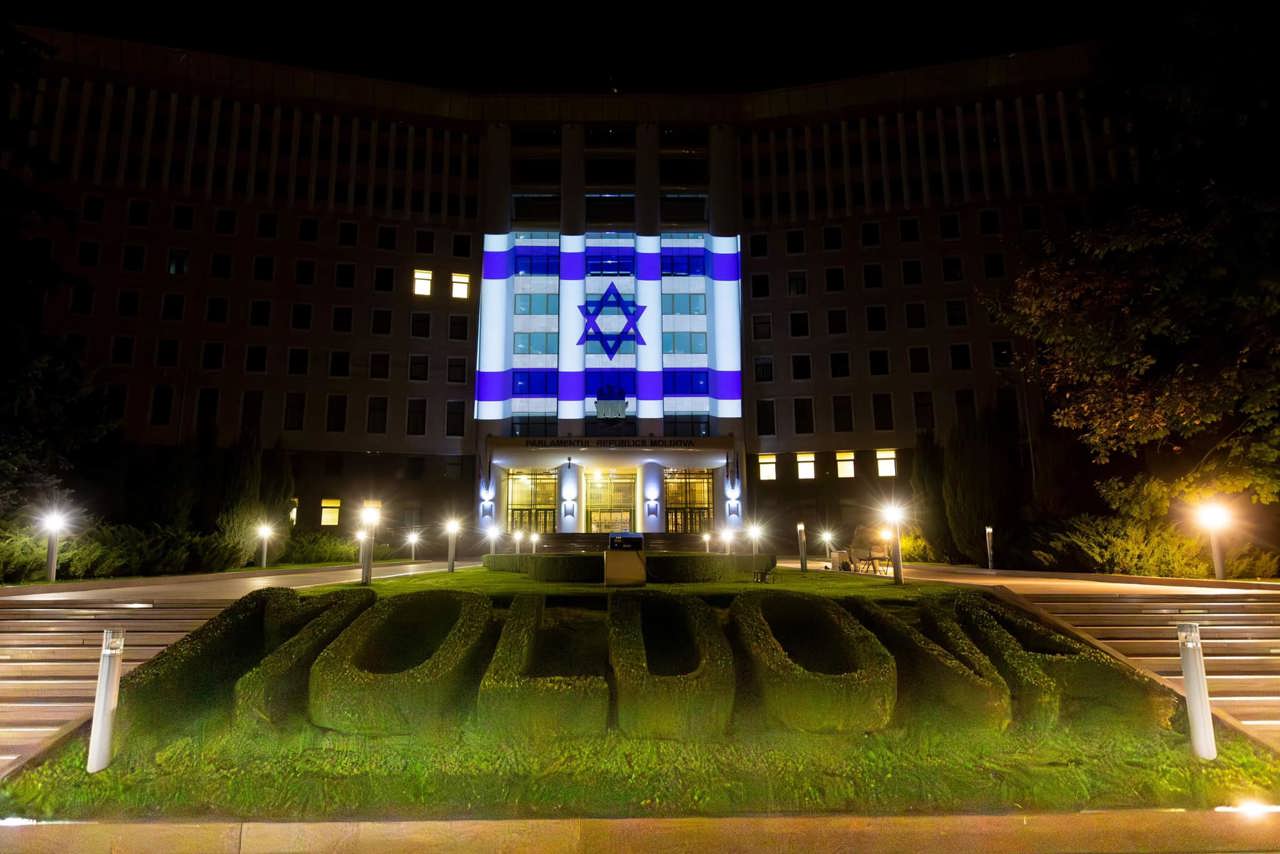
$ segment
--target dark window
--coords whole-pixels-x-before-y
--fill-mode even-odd
[[[914,286],[921,285],[924,279],[923,268],[923,263],[918,259],[903,259],[901,263],[902,280],[904,285],[909,286]]]
[[[216,433],[220,398],[218,388],[201,388],[197,400],[196,426],[199,434],[206,435]]]
[[[83,200],[81,218],[83,222],[92,223],[101,223],[104,211],[104,200],[101,196],[91,195],[86,195]]]
[[[457,357],[450,357],[447,361],[447,368],[446,381],[450,383],[466,383],[466,368],[467,362],[465,358]]]
[[[464,341],[468,340],[469,334],[469,317],[461,315],[450,315],[449,318],[448,336],[449,340],[460,341]]]
[[[370,322],[370,328],[371,334],[382,335],[387,335],[391,334],[392,322],[392,310],[378,308],[371,311]]]
[[[81,241],[78,246],[77,255],[77,260],[79,265],[85,267],[96,267],[100,259],[100,246],[97,242],[91,241]]]
[[[850,376],[850,362],[849,353],[845,352],[834,352],[830,354],[830,373],[832,378],[844,378]]]
[[[161,319],[165,321],[182,321],[185,308],[185,295],[176,293],[171,293],[163,295],[162,302]]]
[[[156,363],[157,367],[175,367],[178,365],[179,343],[178,339],[161,339],[157,341],[156,358]]]
[[[808,337],[809,333],[809,317],[807,312],[792,312],[790,315],[789,327],[791,337]]]
[[[1008,368],[1013,366],[1013,351],[1012,342],[1005,340],[991,342],[993,366],[997,368]]]
[[[450,437],[462,437],[465,431],[464,412],[465,401],[459,400],[451,400],[446,402],[446,421],[445,436]]]
[[[235,210],[221,209],[215,213],[215,233],[219,235],[234,235],[236,230],[237,218]]]
[[[347,351],[331,351],[329,362],[329,376],[333,378],[344,378],[350,376],[350,353]]]
[[[419,254],[434,254],[435,248],[434,232],[429,230],[417,230],[415,233],[415,251]]]
[[[305,217],[298,220],[298,240],[304,242],[317,242],[319,235],[319,224],[318,219],[311,217]]]
[[[251,345],[246,348],[246,357],[245,368],[246,372],[255,373],[261,373],[266,371],[267,355],[267,349],[265,345]]]
[[[332,331],[340,333],[350,333],[353,329],[353,311],[351,307],[334,307],[332,310]]]
[[[263,212],[258,215],[257,226],[257,236],[261,239],[275,239],[278,235],[278,228],[279,222],[277,214],[273,212]]]
[[[758,436],[771,436],[775,434],[775,403],[771,400],[758,400],[756,407],[756,430]]]
[[[122,269],[128,272],[144,272],[146,261],[146,250],[143,245],[129,244],[123,247],[122,260]]]
[[[138,291],[134,290],[125,290],[118,293],[117,306],[118,313],[120,317],[135,317],[139,314],[140,299]]]
[[[787,275],[787,288],[788,296],[803,296],[807,294],[807,273],[804,271],[789,271]]]
[[[956,256],[943,257],[942,270],[943,268],[943,281],[949,283],[959,282],[963,280],[964,276],[963,271],[963,263],[961,258]]]
[[[381,292],[392,292],[394,289],[395,277],[395,267],[375,267],[374,284],[374,290]]]
[[[338,229],[338,245],[345,247],[353,247],[357,245],[359,232],[357,223],[353,222],[340,222]]]
[[[339,263],[335,265],[335,287],[342,288],[354,288],[356,279],[356,266],[352,263]]]
[[[168,255],[168,260],[167,271],[170,276],[183,276],[187,274],[189,270],[189,250],[181,248],[170,248]]]
[[[908,349],[909,361],[909,368],[911,373],[928,373],[930,370],[930,352],[928,347],[912,347]]]
[[[384,225],[378,227],[377,236],[377,249],[384,250],[392,251],[396,250],[398,241],[398,229],[396,226]]]
[[[847,333],[847,313],[845,309],[831,309],[827,311],[828,333],[834,335]]]
[[[984,255],[984,276],[988,279],[998,279],[1005,277],[1005,257],[1003,253],[988,253]]]
[[[881,243],[881,228],[879,222],[864,222],[861,226],[861,245],[865,248],[870,248],[879,247]]]
[[[257,256],[254,260],[254,280],[268,282],[273,280],[274,276],[275,259],[271,256]]]
[[[752,298],[768,298],[770,289],[769,284],[769,278],[768,274],[761,273],[751,274],[751,294]]]
[[[312,322],[312,306],[309,304],[297,303],[292,306],[291,315],[291,328],[297,330],[310,330]]]
[[[922,329],[927,327],[927,315],[925,303],[908,303],[904,305],[906,327],[909,329]]]
[[[955,401],[958,421],[965,424],[972,424],[976,419],[976,402],[974,389],[956,389],[955,394]]]
[[[959,240],[961,236],[961,229],[959,215],[956,213],[945,213],[940,216],[940,233],[943,240]]]
[[[883,332],[888,330],[888,318],[887,307],[882,305],[866,306],[866,328],[868,332]]]
[[[316,267],[314,261],[310,260],[297,260],[295,263],[295,284],[302,286],[309,286],[314,284]]]
[[[892,397],[889,393],[873,393],[872,401],[873,426],[875,430],[890,430],[894,429]]]
[[[899,238],[902,243],[914,243],[920,241],[920,227],[919,220],[913,216],[908,218],[901,218],[899,221]]]
[[[289,375],[303,376],[307,374],[309,369],[309,350],[305,348],[290,348],[288,351],[288,371]]]
[[[409,379],[413,381],[427,381],[429,372],[429,358],[427,354],[411,354],[409,358]]]
[[[266,327],[270,325],[271,313],[271,302],[268,300],[255,300],[251,302],[249,317],[249,325],[257,327]]]
[[[913,411],[915,426],[918,431],[930,431],[934,429],[935,425],[934,411],[932,393],[926,390],[913,392]]]
[[[210,271],[212,277],[218,279],[230,279],[233,274],[233,260],[231,255],[227,253],[215,253],[211,256]]]
[[[203,370],[221,370],[224,364],[225,346],[223,342],[205,342],[202,349],[201,366]]]
[[[304,426],[306,397],[305,392],[287,392],[285,397],[284,430],[302,430]]]
[[[422,398],[410,398],[407,402],[406,435],[424,436],[426,432],[426,400]]]
[[[372,434],[385,434],[387,429],[388,398],[384,396],[370,396],[367,403],[367,411],[366,432]]]
[[[754,358],[754,378],[755,382],[760,383],[772,382],[774,378],[773,364],[773,360],[771,356],[759,356]]]
[[[965,300],[961,299],[950,299],[945,302],[945,313],[947,325],[951,327],[961,327],[967,325],[967,304]]]
[[[752,234],[749,240],[749,252],[751,257],[768,257],[768,234]]]
[[[1027,205],[1022,207],[1021,214],[1022,226],[1024,230],[1033,231],[1039,231],[1042,227],[1042,210],[1040,206],[1036,205]]]
[[[954,370],[970,370],[972,366],[970,345],[966,343],[950,344],[950,356],[951,368]]]
[[[412,337],[422,338],[426,338],[430,337],[431,318],[430,314],[423,312],[413,312],[411,315],[411,326],[410,333]]]
[[[871,375],[885,375],[890,374],[889,351],[885,349],[872,349],[868,351],[868,357],[869,371]]]
[[[808,355],[800,355],[799,354],[791,356],[791,363],[792,379],[798,381],[808,380],[812,378],[812,372],[811,357]]]
[[[175,230],[190,231],[194,229],[194,208],[189,205],[174,205],[172,213],[172,225]]]
[[[111,353],[111,360],[113,365],[130,365],[133,359],[134,339],[130,336],[118,336],[113,339]]]
[[[802,230],[790,230],[786,232],[786,250],[787,254],[803,254],[805,251],[805,232]]]
[[[150,202],[146,200],[141,200],[135,199],[128,202],[127,215],[127,219],[129,227],[148,227],[150,219]]]
[[[883,287],[884,283],[882,266],[878,263],[867,263],[863,265],[863,283],[865,288],[878,288]]]
[[[999,235],[1001,231],[1000,218],[1000,211],[992,209],[985,209],[979,212],[979,230],[981,235],[988,236]]]
[[[812,434],[814,430],[813,401],[808,398],[798,398],[793,400],[794,432],[798,435]]]
[[[153,388],[152,395],[150,417],[150,425],[155,426],[167,426],[171,421],[174,397],[174,388],[169,385],[158,385]]]
[[[832,396],[832,406],[833,428],[834,432],[851,432],[853,428],[853,418],[851,397],[847,395]]]
[[[326,404],[326,432],[342,432],[346,430],[347,400],[346,395],[329,395]]]
[[[827,251],[837,251],[843,249],[843,232],[840,226],[826,226],[823,230],[823,248]]]
[[[387,353],[371,353],[369,357],[369,377],[372,379],[389,379],[390,375],[390,355]]]
[[[206,321],[213,323],[223,323],[227,322],[228,314],[228,300],[224,297],[208,297],[206,308]]]
[[[768,315],[753,315],[752,320],[752,334],[753,340],[771,340],[771,317]]]
[[[454,234],[452,238],[452,256],[458,258],[467,258],[471,257],[471,236],[468,234]],[[461,431],[455,434],[446,434],[449,435],[462,435]]]
[[[74,284],[71,291],[70,309],[71,313],[84,315],[92,312],[94,290],[91,285],[82,282]]]
[[[842,267],[836,267],[825,269],[825,288],[827,292],[840,292],[845,290],[845,269]]]

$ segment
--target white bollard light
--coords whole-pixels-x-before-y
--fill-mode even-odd
[[[370,585],[372,578],[372,560],[373,542],[368,533],[362,530],[357,532],[357,537],[359,544],[359,555],[361,571],[361,585]]]
[[[1193,752],[1196,757],[1205,760],[1214,760],[1217,755],[1216,744],[1198,623],[1178,623],[1177,630],[1188,715],[1188,726]]]
[[[89,773],[95,773],[109,766],[112,756],[112,741],[114,720],[117,707],[125,634],[125,629],[106,629],[103,633],[102,647],[92,720],[87,764],[86,769]]]
[[[988,570],[994,570],[993,545],[993,527],[989,525],[985,527],[985,540],[988,562]]]
[[[452,574],[455,570],[456,541],[460,528],[460,522],[455,519],[449,519],[446,524],[446,528],[448,548],[448,562],[447,571]]]

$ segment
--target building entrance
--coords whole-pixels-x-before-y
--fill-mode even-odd
[[[588,474],[586,512],[587,532],[595,533],[625,532],[634,530],[635,476],[632,472],[623,474],[612,472],[596,471]]]
[[[558,478],[555,470],[513,469],[506,478],[507,493],[506,502],[507,530],[511,532],[520,531],[531,533],[553,533],[556,529],[556,502]]]
[[[714,524],[714,508],[712,502],[712,472],[707,469],[666,469],[664,473],[664,487],[666,498],[666,531],[670,533],[699,533],[712,531]]]

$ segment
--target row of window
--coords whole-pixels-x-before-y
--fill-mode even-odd
[[[952,299],[944,302],[946,325],[950,328],[960,328],[968,325],[968,314],[967,301],[963,299]],[[866,332],[885,332],[889,330],[889,311],[887,305],[866,306]],[[921,302],[904,304],[904,321],[906,329],[924,329],[928,327],[928,317],[926,304]],[[810,315],[808,311],[791,311],[788,316],[788,330],[791,338],[806,338],[810,336]],[[769,314],[753,314],[751,318],[752,339],[756,341],[772,340],[773,335],[773,316]],[[843,309],[829,309],[827,313],[827,334],[832,335],[843,335],[849,332],[847,311]]]
[[[917,431],[933,430],[936,426],[933,392],[928,390],[913,391],[911,396],[914,427]],[[870,395],[873,430],[890,431],[895,429],[894,395],[889,392],[878,392]],[[792,403],[792,432],[796,435],[815,434],[814,400],[810,398],[793,398]],[[852,432],[854,428],[852,397],[848,395],[831,396],[831,432]],[[775,400],[757,400],[756,405],[756,434],[760,436],[777,436],[777,408]],[[1007,423],[1016,423],[1018,419],[1016,389],[1011,386],[1002,386],[996,390],[996,410]],[[968,421],[976,418],[977,410],[975,392],[970,388],[954,390],[954,403],[958,421]]]
[[[903,286],[923,286],[925,279],[925,262],[920,259],[904,259],[899,262],[900,281]],[[958,256],[942,257],[942,282],[946,284],[961,284],[965,282],[964,260]],[[796,297],[809,295],[809,275],[807,270],[791,270],[786,273],[786,296]],[[877,289],[885,287],[885,270],[881,262],[866,262],[861,267],[863,289]],[[1005,255],[998,252],[983,255],[983,275],[987,280],[1003,279],[1006,275]],[[846,288],[846,269],[842,267],[829,267],[824,270],[824,293],[842,293]],[[770,275],[766,273],[752,273],[749,278],[751,298],[756,299],[769,298],[772,294]]]
[[[950,368],[957,371],[967,371],[973,368],[972,350],[968,342],[948,344],[946,351]],[[932,369],[932,350],[929,346],[907,347],[907,361],[909,372],[915,374],[929,373]],[[867,351],[869,374],[874,376],[891,374],[890,351],[886,349],[871,349]],[[812,357],[807,354],[792,354],[790,358],[791,370],[790,379],[799,381],[813,379]],[[774,356],[756,356],[754,360],[753,380],[757,383],[769,383],[775,380]],[[1013,353],[1011,341],[991,342],[993,368],[1008,368],[1013,366]],[[850,377],[850,353],[842,351],[829,354],[829,377],[836,379]]]
[[[126,225],[135,228],[150,228],[153,224],[152,201],[145,199],[130,199],[126,204]],[[229,208],[221,208],[214,211],[212,222],[214,235],[232,237],[237,236],[239,229],[239,211]],[[384,224],[374,227],[374,249],[399,252],[401,226]],[[259,239],[268,240],[280,237],[280,215],[273,210],[257,213],[254,234]],[[177,204],[171,207],[169,223],[175,231],[196,231],[196,209],[193,205]],[[355,248],[361,246],[359,221],[338,221],[334,240],[338,246]],[[301,242],[316,243],[320,242],[321,220],[316,217],[301,217],[297,220],[296,239]],[[102,223],[106,202],[102,196],[87,195],[83,200],[81,218],[86,223]],[[436,249],[435,231],[427,229],[413,229],[413,251],[417,254],[434,254]],[[471,234],[454,233],[450,248],[454,258],[470,258],[472,253]]]
[[[978,212],[978,233],[983,236],[999,237],[1004,232],[1002,211],[995,209],[983,209]],[[882,247],[884,237],[884,227],[880,221],[865,221],[860,224],[858,231],[860,248],[867,249]],[[947,212],[939,215],[939,235],[943,241],[959,241],[962,237],[962,221],[959,212]],[[900,244],[915,244],[921,242],[921,226],[919,217],[900,217],[897,221],[897,239]],[[785,231],[783,242],[786,255],[801,255],[807,252],[807,232],[801,228]],[[840,225],[826,225],[822,231],[822,251],[839,251],[844,249],[844,228]],[[1040,231],[1043,227],[1043,214],[1040,205],[1026,205],[1021,208],[1021,226],[1024,231]],[[748,243],[750,257],[761,258],[770,256],[769,233],[750,234]]]
[[[796,480],[811,480],[816,478],[816,455],[811,452],[798,452],[794,454]],[[876,472],[878,477],[897,477],[896,451],[892,449],[881,449],[876,451]],[[763,481],[772,481],[777,479],[778,469],[778,454],[759,454],[757,459],[759,479]],[[855,451],[836,451],[835,456],[837,477],[841,479],[855,478]]]

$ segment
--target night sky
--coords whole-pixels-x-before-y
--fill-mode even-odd
[[[500,12],[475,20],[436,14],[426,17],[375,4],[374,19],[326,18],[319,5],[292,18],[276,19],[217,5],[213,18],[143,16],[131,21],[126,15],[53,9],[22,14],[20,23],[112,36],[173,47],[218,52],[308,67],[473,91],[550,92],[677,92],[752,91],[1094,40],[1107,40],[1131,28],[1133,10],[1118,14],[1101,4],[1082,2],[1048,15],[1034,4],[950,4],[941,12],[908,3],[897,13],[868,13],[864,4],[794,4],[805,20],[771,20],[791,4],[765,4],[765,13],[750,13],[746,4],[730,6],[731,26],[717,25],[704,13],[677,19],[659,17],[661,9],[681,8],[682,4],[660,3],[580,7],[516,5],[500,32],[489,32]]]

